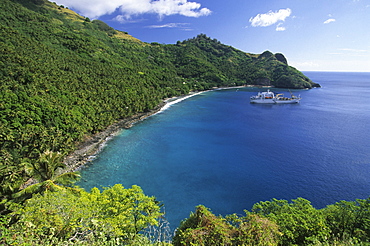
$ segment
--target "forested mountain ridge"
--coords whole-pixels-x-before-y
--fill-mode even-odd
[[[174,49],[170,44],[165,47],[168,49],[173,49],[174,57],[173,62],[177,68],[177,73],[183,77],[188,78],[196,78],[207,82],[208,83],[213,83],[217,86],[244,85],[270,85],[282,88],[306,88],[319,87],[319,85],[313,82],[296,69],[288,65],[287,59],[280,53],[274,54],[269,51],[266,51],[259,55],[246,53],[230,46],[224,45],[218,40],[209,38],[205,34],[201,34],[196,37],[182,42],[178,41],[176,46],[181,48]]]
[[[37,159],[46,151],[58,151],[64,154],[70,153],[83,137],[100,131],[120,119],[153,109],[165,98],[186,94],[191,91],[209,89],[214,87],[253,84],[269,84],[281,87],[300,88],[310,88],[316,85],[301,73],[288,65],[284,56],[267,51],[260,55],[249,54],[223,44],[202,34],[192,39],[169,45],[142,42],[126,33],[115,30],[103,22],[83,17],[66,8],[44,0],[1,0],[0,5],[0,123],[0,143],[1,147],[0,162],[0,171],[1,195],[9,194],[19,189],[23,181],[29,178],[24,171],[24,164]]]

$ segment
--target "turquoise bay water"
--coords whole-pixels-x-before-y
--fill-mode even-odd
[[[88,190],[93,187],[108,187],[120,182],[127,188],[135,184],[141,186],[146,194],[154,196],[165,205],[166,216],[172,228],[176,228],[182,219],[187,218],[197,205],[202,204],[210,208],[216,214],[224,215],[234,213],[243,214],[244,209],[250,209],[254,203],[275,198],[288,200],[302,197],[310,200],[315,207],[320,208],[340,200],[353,200],[357,198],[367,198],[370,194],[370,92],[370,73],[348,73],[306,72],[305,74],[315,82],[320,83],[323,87],[310,90],[296,90],[292,92],[302,96],[301,104],[283,105],[258,105],[249,103],[249,97],[262,90],[254,88],[232,89],[207,92],[192,97],[173,105],[169,109],[138,123],[112,140],[93,162],[82,170],[82,180],[77,184]],[[282,89],[272,89],[277,92],[290,93]]]

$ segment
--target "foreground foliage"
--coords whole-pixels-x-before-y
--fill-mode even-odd
[[[290,201],[274,199],[270,201],[260,202],[254,205],[251,211],[246,210],[244,216],[233,214],[225,216],[216,216],[207,208],[201,205],[197,207],[195,212],[182,222],[176,230],[171,242],[170,229],[164,227],[160,206],[154,197],[147,197],[137,185],[125,190],[120,184],[101,191],[94,187],[90,193],[80,189],[63,189],[55,191],[47,191],[42,194],[35,195],[22,205],[12,203],[11,208],[13,212],[5,216],[0,216],[0,243],[7,245],[139,245],[201,245],[205,246],[218,245],[355,245],[370,245],[370,198],[353,201],[341,201],[321,209],[314,208],[307,199],[300,198]],[[149,230],[154,233],[148,234]]]
[[[284,245],[370,245],[370,198],[366,199],[359,199],[355,201],[341,201],[321,209],[315,209],[307,199],[299,198],[291,201],[274,199],[270,201],[260,202],[254,205],[251,211],[246,211],[246,216],[239,216],[235,214],[224,217],[220,216],[216,216],[203,206],[198,206],[195,213],[191,213],[189,217],[181,223],[173,240],[173,245]]]
[[[244,217],[239,217],[236,215],[227,216],[226,219],[220,216],[216,216],[203,206],[198,206],[195,213],[191,213],[189,218],[182,222],[177,230],[173,240],[173,245],[255,245],[277,245],[277,243],[280,233],[276,224],[255,214],[248,214]]]
[[[33,178],[29,181],[36,183],[29,185],[13,195],[16,201],[23,201],[32,196],[32,194],[38,193],[42,194],[44,192],[49,190],[52,191],[67,189],[73,189],[67,186],[79,180],[80,176],[78,172],[62,172],[66,166],[63,162],[63,155],[58,152],[47,151],[41,154],[39,160],[31,160],[25,164],[25,172]]]
[[[128,189],[124,189],[122,185],[116,185],[101,191],[95,187],[91,192],[80,190],[76,192],[66,189],[55,192],[48,191],[43,194],[39,194],[30,199],[22,206],[17,206],[13,207],[14,212],[6,217],[17,222],[6,229],[7,232],[3,234],[2,242],[11,245],[16,245],[20,244],[29,245],[49,245],[66,242],[67,243],[78,243],[89,244],[110,243],[119,244],[146,241],[139,233],[149,226],[158,224],[158,219],[162,214],[160,211],[160,206],[155,198],[146,196],[139,186],[134,186]]]

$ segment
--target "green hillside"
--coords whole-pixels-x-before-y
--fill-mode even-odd
[[[295,88],[299,89],[316,87],[320,85],[314,83],[300,72],[294,68],[288,65],[287,61],[283,54],[273,54],[267,51],[259,55],[245,53],[230,46],[224,45],[217,40],[209,38],[205,34],[201,34],[196,37],[182,42],[178,41],[176,45],[165,45],[166,50],[173,54],[173,63],[177,69],[177,74],[184,78],[189,79],[193,78],[199,81],[204,81],[207,85],[211,84],[215,86],[250,85],[270,85],[282,88]]]

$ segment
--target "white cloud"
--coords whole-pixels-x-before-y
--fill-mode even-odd
[[[274,24],[280,21],[285,21],[285,19],[291,15],[291,9],[287,8],[285,9],[281,9],[275,12],[272,12],[271,10],[267,13],[263,14],[259,14],[249,20],[249,21],[253,27],[260,27],[258,26],[266,27]]]
[[[166,23],[168,24],[160,25],[153,25],[147,27],[149,28],[173,28],[188,29],[189,23]]]
[[[107,1],[97,0],[81,0],[75,1],[77,0],[58,0],[56,1],[58,5],[63,5],[67,7],[72,8],[80,13],[81,15],[86,16],[93,19],[106,14],[110,14],[112,13],[120,6],[121,0],[111,0]]]
[[[188,0],[107,0],[57,0],[58,4],[62,4],[74,9],[83,15],[93,19],[107,14],[111,14],[118,9],[119,9],[122,14],[120,18],[122,22],[124,18],[129,19],[133,16],[144,14],[156,14],[163,18],[164,16],[175,15],[177,14],[189,17],[197,17],[210,15],[212,11],[207,8],[201,8],[201,3],[192,2],[188,2]]]
[[[345,48],[338,49],[338,52],[331,52],[326,54],[330,55],[334,55],[338,56],[338,55],[342,56],[351,57],[369,57],[370,52],[369,50],[361,49],[346,48]]]
[[[341,48],[343,49],[339,49],[341,55],[344,55],[348,57],[369,57],[370,53],[370,50],[361,49],[345,48]]]
[[[210,14],[211,12],[209,9],[205,8],[201,8],[201,4],[194,2],[187,2],[187,0],[156,0],[158,1],[153,1],[151,2],[152,12],[158,14],[162,17],[163,16],[167,16],[177,14],[189,17],[195,17],[206,16]],[[131,1],[133,0],[128,0]]]
[[[123,15],[118,15],[114,18],[112,19],[121,23],[136,23],[141,22],[144,20],[142,19],[128,19]]]
[[[286,29],[286,28],[282,26],[281,27],[282,23],[279,23],[276,28],[276,31],[285,31]]]
[[[324,24],[328,24],[329,23],[337,21],[336,20],[332,18],[329,19],[325,21],[324,20]]]
[[[313,68],[318,68],[320,66],[318,62],[316,61],[301,61],[295,62],[291,61],[292,66],[299,68],[299,70],[306,70],[304,71],[315,69]]]
[[[364,52],[368,52],[368,50],[360,49],[345,48],[340,49],[338,50],[344,51],[355,52],[360,53]]]

